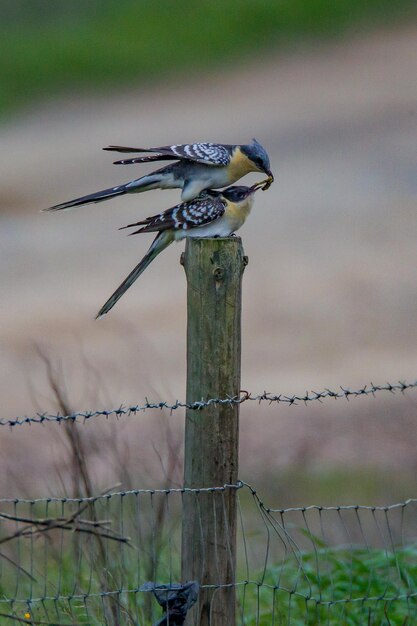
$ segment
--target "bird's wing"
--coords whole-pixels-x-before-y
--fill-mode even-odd
[[[122,228],[141,226],[143,227],[130,234],[135,234],[145,232],[153,232],[169,230],[186,230],[207,224],[221,217],[224,213],[226,206],[226,201],[219,196],[213,196],[206,194],[194,200],[182,203],[155,216],[149,217],[142,221],[128,225]]]
[[[150,148],[134,148],[119,146],[108,146],[105,150],[130,153],[128,152],[151,152],[160,155],[153,160],[165,160],[169,159],[176,160],[186,160],[216,166],[221,166],[228,165],[230,161],[233,146],[213,143],[195,143],[191,144],[175,145]],[[124,160],[122,163],[133,162]]]

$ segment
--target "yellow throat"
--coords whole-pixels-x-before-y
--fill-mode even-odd
[[[228,168],[229,176],[229,183],[233,183],[248,173],[254,171],[258,171],[254,165],[246,155],[242,152],[240,147],[238,145],[232,153],[231,161]]]

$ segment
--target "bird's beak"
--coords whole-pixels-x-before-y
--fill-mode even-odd
[[[264,180],[255,184],[248,188],[248,196],[257,191],[258,189],[263,188],[264,184],[268,181]]]

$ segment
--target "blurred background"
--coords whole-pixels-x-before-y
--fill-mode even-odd
[[[173,246],[154,263],[107,317],[95,322],[95,313],[147,249],[151,237],[128,238],[117,228],[177,203],[177,191],[140,194],[57,214],[40,214],[41,208],[136,178],[148,170],[147,166],[114,167],[111,154],[100,151],[107,144],[150,146],[198,141],[246,143],[255,136],[269,151],[276,182],[267,193],[259,193],[254,211],[240,234],[249,260],[244,280],[242,387],[253,392],[293,393],[417,378],[416,324],[417,300],[417,8],[414,0],[242,0],[238,2],[209,1],[75,0],[0,0],[0,266],[2,293],[0,316],[0,390],[3,419],[49,411],[113,408],[121,404],[185,398],[186,283],[179,259],[183,245]],[[412,390],[403,397],[383,396],[293,406],[244,404],[242,410],[240,475],[278,505],[391,502],[415,495],[414,477],[417,466],[417,395]],[[97,418],[80,427],[85,457],[97,491],[116,484],[157,487],[180,483],[183,416],[178,410],[173,416],[150,412],[113,421]],[[69,442],[62,426],[1,427],[0,497],[59,495],[72,490]]]

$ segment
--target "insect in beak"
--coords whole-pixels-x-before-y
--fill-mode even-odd
[[[271,174],[271,176],[264,180],[260,182],[256,183],[250,187],[250,193],[252,193],[258,190],[259,189],[265,190],[269,188],[273,181],[273,177]]]

